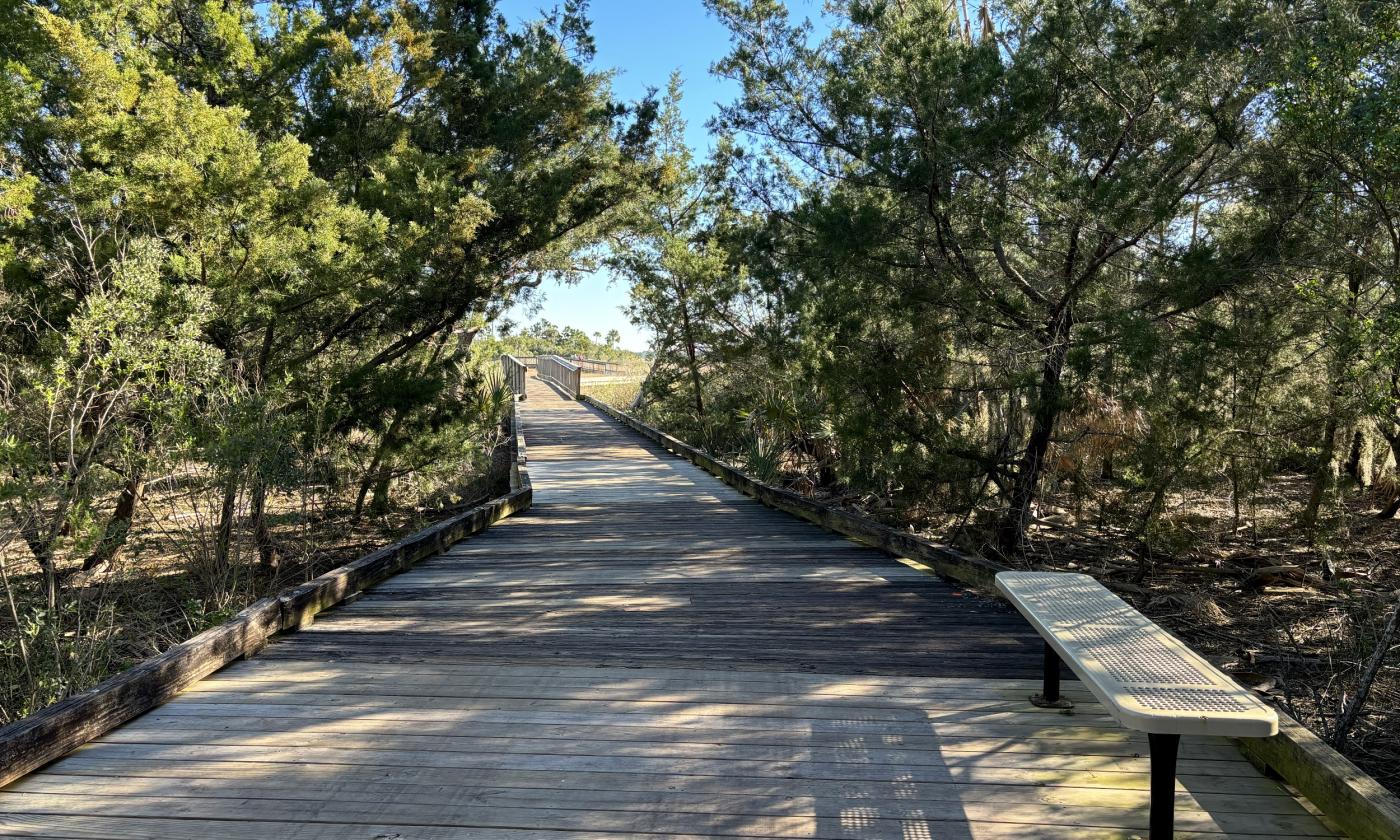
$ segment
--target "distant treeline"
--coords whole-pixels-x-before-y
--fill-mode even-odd
[[[513,326],[502,321],[493,334],[479,338],[476,345],[480,353],[490,351],[498,355],[506,353],[519,356],[557,355],[567,358],[578,357],[620,363],[642,363],[647,354],[630,351],[620,347],[621,335],[615,328],[606,333],[596,332],[591,335],[583,329],[571,326],[557,326],[542,318],[519,332],[512,332]]]

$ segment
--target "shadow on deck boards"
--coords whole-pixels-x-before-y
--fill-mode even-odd
[[[536,505],[293,634],[0,794],[0,836],[115,838],[475,838],[483,840],[721,837],[800,838],[1132,838],[1146,826],[1146,739],[1118,727],[1081,691],[1073,716],[1026,704],[1040,665],[1040,639],[1006,606],[961,592],[870,549],[768,509],[532,379],[523,412]],[[1178,804],[1181,835],[1324,836],[1328,830],[1280,787],[1259,775],[1227,741],[1204,739],[1183,744]]]

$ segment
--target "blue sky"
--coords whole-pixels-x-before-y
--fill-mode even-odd
[[[621,100],[640,100],[650,88],[664,88],[671,72],[678,69],[684,78],[683,112],[688,124],[688,141],[702,159],[711,145],[704,123],[717,112],[717,104],[732,101],[738,93],[737,84],[711,76],[709,66],[728,53],[729,33],[704,7],[700,0],[593,0],[589,8],[597,47],[596,68],[617,70],[613,88]],[[606,334],[612,328],[622,333],[624,348],[645,351],[651,338],[632,325],[622,310],[629,298],[625,281],[615,281],[605,272],[598,272],[572,287],[548,281],[537,297],[538,311],[532,312],[518,306],[507,315],[520,325],[542,318],[558,324]],[[539,11],[556,5],[548,0],[501,0],[499,8],[511,22],[539,18]],[[788,0],[795,16],[820,14],[818,0]]]

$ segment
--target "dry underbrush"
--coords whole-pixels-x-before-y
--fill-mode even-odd
[[[274,572],[258,568],[256,548],[246,528],[247,500],[242,500],[228,564],[217,566],[211,560],[218,516],[217,501],[199,475],[167,476],[148,485],[127,542],[112,565],[89,572],[80,571],[82,552],[66,551],[75,558],[60,568],[62,583],[59,607],[53,614],[45,609],[38,566],[8,524],[0,521],[0,711],[0,724],[28,715],[61,698],[84,689],[227,618],[257,598],[314,577],[442,517],[493,495],[491,481],[483,477],[467,481],[453,502],[398,508],[384,515],[353,519],[354,488],[307,487],[295,492],[268,495],[269,524],[282,562]]]
[[[1309,488],[1303,477],[1280,477],[1237,527],[1226,492],[1178,497],[1145,539],[1090,517],[1077,520],[1066,510],[1046,508],[1026,559],[1029,566],[1090,573],[1335,746],[1393,791],[1400,791],[1400,634],[1390,639],[1387,652],[1377,650],[1400,589],[1400,521],[1375,518],[1381,499],[1362,493],[1351,498],[1312,540],[1299,524]],[[1363,705],[1354,704],[1369,672],[1375,672]]]

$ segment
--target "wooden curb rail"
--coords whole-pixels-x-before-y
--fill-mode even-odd
[[[1299,791],[1356,840],[1393,840],[1400,837],[1400,799],[1307,728],[1279,709],[1279,733],[1271,737],[1234,741],[1251,763],[1282,778]]]
[[[1400,799],[1282,710],[1278,710],[1280,733],[1269,738],[1232,739],[1247,759],[1267,772],[1285,780],[1356,840],[1395,840],[1400,837]],[[859,515],[836,510],[791,492],[757,481],[733,467],[628,414],[585,394],[578,399],[764,504],[864,542],[903,559],[917,561],[929,571],[957,581],[1001,600],[993,585],[995,574],[1008,568],[958,551],[954,548],[890,528]]]
[[[525,463],[518,412],[512,416],[510,492],[429,527],[308,582],[254,602],[225,623],[205,631],[85,691],[0,728],[0,788],[181,693],[186,688],[237,659],[253,656],[277,633],[293,631],[310,623],[316,614],[493,524],[530,506],[533,493]]]

